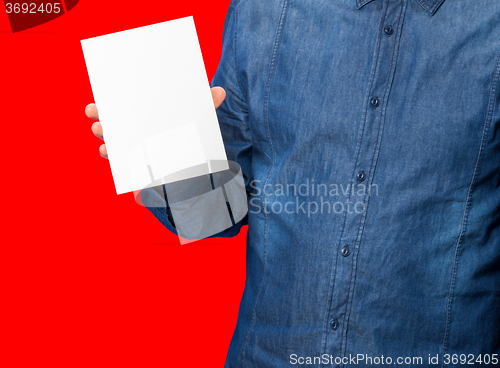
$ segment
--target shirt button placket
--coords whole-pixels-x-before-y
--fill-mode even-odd
[[[361,134],[359,136],[354,175],[352,183],[353,189],[347,198],[351,203],[360,202],[367,206],[369,199],[370,188],[381,141],[385,116],[384,109],[392,83],[399,50],[399,25],[402,23],[408,0],[398,1],[383,0],[383,9],[378,9],[368,3],[365,7],[359,8],[360,12],[371,12],[380,11],[382,25],[379,29],[377,44],[373,47],[372,61],[374,68],[371,74],[371,79],[366,81],[369,88],[368,101],[364,101],[363,115],[359,117]],[[337,253],[336,267],[328,315],[328,326],[324,353],[336,356],[344,356],[347,352],[344,347],[349,344],[345,341],[350,318],[357,318],[350,315],[354,284],[356,277],[356,269],[353,265],[357,262],[358,252],[363,252],[363,244],[368,247],[370,239],[362,239],[362,229],[366,222],[367,210],[360,212],[344,213],[345,218],[342,235]],[[358,195],[356,186],[366,185],[364,194]]]

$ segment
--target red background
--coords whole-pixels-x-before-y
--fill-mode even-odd
[[[235,238],[205,240],[182,246],[145,208],[136,204],[132,194],[116,195],[108,162],[97,153],[100,141],[91,134],[91,122],[84,114],[84,108],[93,98],[80,44],[82,39],[193,15],[198,32],[208,76],[211,81],[220,57],[223,25],[229,1],[145,1],[141,2],[82,0],[70,12],[46,24],[13,34],[4,7],[0,3],[0,84],[1,92],[0,118],[3,136],[2,152],[3,166],[2,179],[3,207],[0,264],[2,313],[0,326],[1,340],[0,367],[179,367],[222,367],[235,324],[245,276],[245,245],[246,229]]]

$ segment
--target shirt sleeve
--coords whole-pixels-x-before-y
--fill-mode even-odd
[[[237,162],[241,168],[247,193],[247,200],[249,196],[250,184],[253,177],[251,172],[252,152],[252,145],[248,121],[248,101],[243,89],[238,75],[236,54],[237,32],[237,1],[233,0],[230,5],[226,17],[223,32],[223,42],[221,59],[217,70],[211,83],[211,87],[220,86],[226,91],[226,98],[217,111],[217,115],[228,160]],[[141,190],[141,201],[166,228],[176,234],[175,223],[166,200],[165,186],[159,186]],[[238,234],[242,227],[248,223],[248,214],[243,219],[231,227],[210,237],[232,237]]]

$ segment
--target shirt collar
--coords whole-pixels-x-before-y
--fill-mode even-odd
[[[437,10],[439,7],[445,0],[416,0],[430,15],[434,15]],[[365,5],[374,0],[356,0],[357,6],[358,10],[359,9]]]

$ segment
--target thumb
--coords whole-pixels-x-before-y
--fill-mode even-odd
[[[212,89],[211,87],[212,96],[214,103],[214,105],[216,109],[221,105],[224,100],[226,96],[226,94],[225,90],[221,87],[213,87]]]

